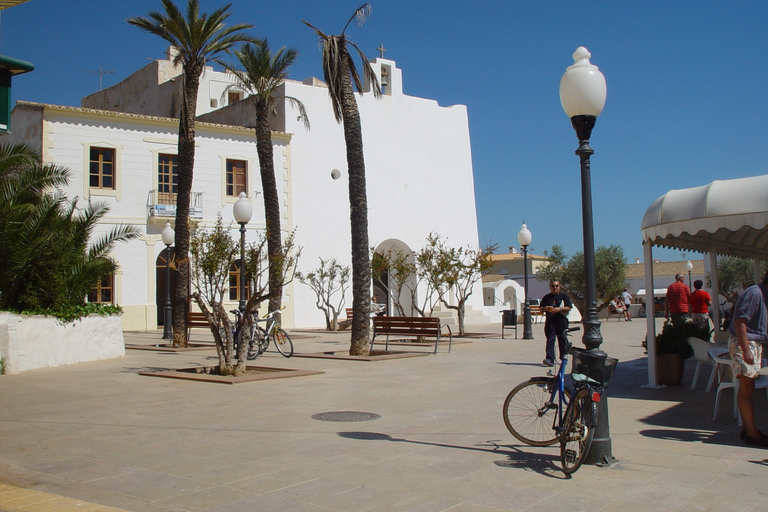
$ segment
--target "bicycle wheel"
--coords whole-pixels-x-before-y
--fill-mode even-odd
[[[562,468],[565,473],[570,475],[579,469],[590,449],[594,433],[594,426],[597,414],[596,407],[591,398],[591,391],[587,388],[582,388],[577,391],[566,410],[563,422],[563,431],[560,439]]]
[[[540,378],[530,380],[520,384],[511,391],[506,398],[503,407],[503,416],[505,424],[511,434],[524,443],[534,446],[550,446],[559,440],[554,427],[557,418],[558,403],[549,404],[552,389],[556,382],[556,378]],[[568,399],[570,398],[570,391],[566,389],[565,394]]]
[[[253,360],[266,351],[269,342],[266,331],[262,328],[256,325],[253,325],[249,344],[248,359]]]
[[[291,357],[293,354],[293,346],[292,341],[289,336],[284,330],[280,328],[276,328],[272,334],[274,344],[277,349],[283,356],[287,357]]]

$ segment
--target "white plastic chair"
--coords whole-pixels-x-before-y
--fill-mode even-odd
[[[709,357],[713,362],[713,366],[707,386],[706,391],[710,391],[714,383],[716,377],[720,377],[721,371],[723,375],[730,369],[730,357],[728,349],[725,347],[716,346],[709,349],[708,352]],[[727,359],[720,363],[718,363],[716,358],[725,355]],[[719,364],[725,364],[727,366],[719,366]],[[722,380],[722,378],[718,378],[718,382]]]
[[[691,389],[695,389],[698,379],[700,370],[703,365],[712,365],[712,370],[715,371],[716,365],[709,355],[709,350],[716,347],[716,344],[701,339],[696,337],[689,337],[687,341],[694,351],[694,357],[697,361],[697,363],[691,386]],[[708,385],[707,392],[709,389]]]
[[[737,378],[734,378],[733,366],[733,362],[727,349],[719,348],[712,348],[709,352],[716,364],[715,369],[716,371],[719,364],[725,366],[725,371],[730,374],[731,380],[727,381],[723,378],[718,386],[714,409],[713,420],[717,419],[721,391],[725,389],[733,389],[733,416],[738,419],[738,425],[742,427],[742,420],[738,406],[737,400],[739,387],[739,382]],[[768,376],[762,375],[755,381],[755,389],[766,389],[768,394]],[[710,384],[714,378],[710,377]],[[763,365],[765,365],[765,359],[763,359]]]

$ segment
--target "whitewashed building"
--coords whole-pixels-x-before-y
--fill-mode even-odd
[[[124,307],[123,326],[129,330],[155,329],[160,322],[165,293],[165,250],[160,234],[167,221],[174,221],[173,175],[177,143],[180,72],[168,59],[151,63],[119,84],[84,98],[79,108],[18,101],[13,113],[13,134],[4,139],[27,143],[41,152],[44,161],[68,166],[76,177],[65,192],[71,197],[108,202],[111,210],[104,224],[133,224],[143,232],[141,239],[117,246],[113,254],[120,268],[112,283],[105,283],[105,296]],[[403,95],[402,74],[392,60],[376,59],[371,63],[384,84],[384,98],[376,100],[368,88],[358,99],[363,129],[369,212],[369,239],[376,248],[419,251],[429,233],[440,233],[453,246],[478,247],[471,149],[466,106],[441,107],[435,101]],[[289,81],[284,86],[285,94],[303,101],[312,126],[308,131],[298,113],[287,102],[281,103],[272,125],[275,162],[284,234],[296,230],[296,243],[304,248],[298,268],[305,272],[318,266],[320,258],[337,258],[342,265],[350,262],[349,205],[343,128],[334,118],[327,90],[321,81],[311,78],[303,82]],[[218,215],[235,226],[231,208],[242,188],[254,203],[254,215],[248,226],[248,240],[256,240],[256,230],[264,230],[264,214],[255,139],[251,101],[238,101],[246,95],[232,88],[230,75],[207,67],[201,80],[196,137],[196,154],[191,215],[204,227],[213,225]],[[285,289],[283,323],[290,327],[324,327],[324,317],[316,307],[312,290],[296,281]],[[478,281],[466,322],[482,322],[482,288]]]

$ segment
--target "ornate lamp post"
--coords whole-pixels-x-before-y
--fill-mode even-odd
[[[596,278],[590,167],[590,157],[594,152],[589,145],[589,141],[593,127],[605,104],[607,88],[604,76],[589,60],[591,54],[583,47],[579,47],[573,54],[574,64],[568,67],[560,81],[560,97],[563,108],[570,119],[578,137],[579,147],[575,153],[580,159],[582,199],[583,237],[585,273],[585,297],[584,332],[582,340],[586,348],[598,355],[606,356],[605,352],[598,350],[603,340],[600,330],[600,323],[597,317],[596,290]],[[611,442],[609,429],[607,397],[603,396],[599,404],[598,421],[592,446],[586,462],[609,465],[612,460]]]
[[[692,275],[693,265],[692,263],[689,259],[686,264],[686,269],[688,273],[689,277],[689,289],[692,289]]]
[[[238,201],[234,204],[233,211],[235,221],[240,224],[241,263],[240,268],[240,291],[239,310],[244,313],[246,304],[245,279],[245,242],[246,224],[250,221],[252,214],[252,205],[248,200],[245,192],[241,192]]]
[[[161,233],[162,241],[166,246],[166,300],[164,310],[163,334],[162,339],[173,339],[172,324],[172,309],[171,296],[170,273],[170,246],[174,243],[175,233],[170,224],[170,222],[167,222],[165,227]]]
[[[531,242],[532,235],[524,222],[518,234],[518,241],[523,251],[524,261],[524,285],[525,301],[523,310],[524,314],[524,328],[523,339],[526,340],[534,339],[533,337],[531,323],[531,317],[528,293],[529,293],[528,280],[527,249]]]

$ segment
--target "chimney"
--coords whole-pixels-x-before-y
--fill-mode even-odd
[[[509,246],[509,248],[508,249],[510,254],[517,254],[518,251],[517,250],[514,246]]]
[[[635,263],[637,264],[641,263],[640,260],[640,258],[635,258]]]

